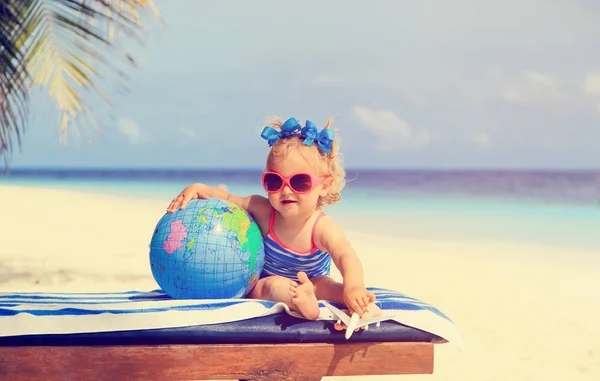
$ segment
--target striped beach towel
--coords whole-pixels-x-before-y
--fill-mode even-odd
[[[70,334],[145,330],[175,328],[236,322],[272,315],[283,314],[299,317],[284,304],[252,299],[229,299],[207,300],[173,299],[160,290],[146,292],[134,291],[110,293],[0,293],[0,338],[28,335],[61,335]],[[368,288],[376,294],[376,304],[386,313],[394,316],[389,319],[400,325],[414,328],[437,336],[463,349],[464,342],[454,322],[437,308],[424,302],[395,291],[381,288]],[[321,303],[319,320],[336,321],[337,317]],[[342,310],[342,305],[331,303]]]

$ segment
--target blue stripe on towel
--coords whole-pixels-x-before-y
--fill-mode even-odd
[[[77,308],[43,309],[16,309],[0,308],[0,316],[6,316],[15,315],[21,313],[26,313],[38,316],[87,315],[112,314],[139,314],[171,311],[184,310],[192,310],[196,311],[207,310],[213,310],[235,305],[245,304],[243,302],[222,302],[218,303],[211,303],[162,307],[158,307],[138,309],[134,308],[124,309],[116,309],[108,307],[101,309],[94,310],[94,309]],[[276,303],[263,301],[255,301],[267,307],[272,307]]]

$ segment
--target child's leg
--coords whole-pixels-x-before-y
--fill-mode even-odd
[[[291,301],[288,291],[289,279],[279,276],[269,276],[264,278],[259,279],[251,291],[247,296],[247,298],[267,300],[275,302],[283,302],[287,304]]]
[[[320,313],[317,300],[314,293],[314,286],[305,273],[299,273],[298,277],[300,284],[281,276],[271,276],[260,279],[247,297],[285,303],[291,309],[301,314],[307,319],[312,320],[316,320]]]
[[[314,292],[318,300],[323,300],[338,303],[344,303],[343,294],[343,284],[336,281],[332,278],[326,275],[322,275],[311,278],[314,287]]]

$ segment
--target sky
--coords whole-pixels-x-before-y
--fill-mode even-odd
[[[285,119],[294,116],[303,123],[308,119],[321,128],[331,115],[345,163],[347,167],[410,168],[600,169],[600,22],[600,3],[596,0],[456,0],[452,1],[342,0],[287,2],[272,0],[235,1],[155,0],[164,17],[164,25],[152,21],[145,46],[126,44],[140,64],[129,72],[128,92],[108,91],[116,106],[108,119],[104,104],[93,97],[90,102],[101,121],[99,131],[89,131],[78,142],[71,133],[67,146],[59,143],[56,116],[47,110],[47,95],[42,91],[33,92],[30,125],[12,159],[11,167],[179,167],[192,168],[239,167],[263,168],[269,145],[259,136],[266,118],[273,114]]]

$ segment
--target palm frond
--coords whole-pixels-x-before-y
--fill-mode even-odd
[[[28,106],[28,96],[25,84],[27,75],[24,56],[18,45],[18,40],[25,35],[25,29],[20,19],[26,9],[23,3],[15,3],[10,2],[0,2],[0,163],[4,163],[4,167],[8,168],[8,161],[13,151],[13,139],[16,138],[18,145],[21,146],[21,135],[22,127],[25,123]]]
[[[99,73],[109,71],[120,75],[121,71],[117,66],[121,61],[127,64],[135,63],[127,52],[120,50],[116,39],[124,36],[136,38],[141,29],[138,12],[154,5],[152,0],[97,0],[93,1],[77,0],[33,0],[25,25],[30,32],[32,41],[27,52],[28,69],[32,79],[32,86],[49,86],[49,96],[54,99],[62,118],[60,129],[61,134],[65,134],[70,124],[75,122],[80,115],[85,117],[88,103],[84,102],[83,90],[94,90],[93,94],[102,96],[106,101],[110,101],[104,88],[97,83],[103,78]],[[118,37],[113,36],[115,27],[119,32]]]
[[[100,96],[111,105],[106,88],[109,83],[108,74],[116,74],[118,85],[125,79],[123,66],[136,65],[133,57],[118,44],[125,37],[140,41],[143,30],[140,20],[142,13],[149,11],[160,19],[160,14],[153,0],[31,0],[27,2],[20,0],[4,0],[8,16],[1,16],[13,20],[9,27],[6,42],[0,41],[1,46],[5,46],[0,53],[1,65],[7,64],[19,65],[8,71],[2,69],[0,83],[5,87],[10,86],[21,90],[19,101],[9,99],[4,106],[0,103],[0,115],[7,115],[0,122],[9,137],[1,136],[2,143],[7,142],[7,148],[11,145],[10,132],[18,136],[25,126],[25,120],[18,121],[13,117],[15,108],[27,105],[27,89],[37,87],[46,88],[60,115],[60,139],[66,142],[66,135],[71,127],[77,136],[78,121],[83,118],[83,125],[93,124],[93,113],[90,105],[90,96]],[[12,72],[11,81],[3,78]],[[16,10],[17,4],[28,3]],[[0,154],[5,151],[0,145]]]

